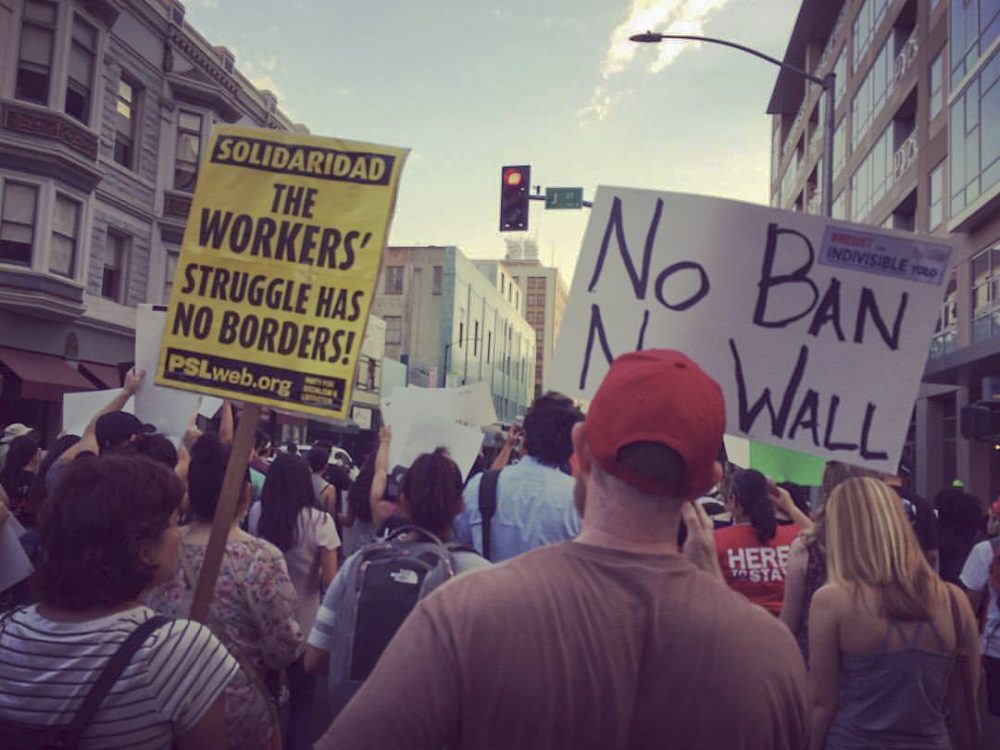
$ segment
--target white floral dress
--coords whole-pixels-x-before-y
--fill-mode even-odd
[[[226,647],[263,676],[267,671],[285,668],[301,654],[302,637],[296,616],[296,593],[289,576],[283,554],[273,545],[261,538],[228,541],[212,602],[209,623]],[[267,747],[271,738],[271,713],[262,692],[241,670],[231,682],[225,693],[228,747],[253,749]],[[193,592],[183,565],[179,565],[174,581],[152,590],[147,603],[160,614],[172,617],[188,617]],[[206,548],[204,544],[193,544],[183,540],[181,553],[196,576],[200,570]]]

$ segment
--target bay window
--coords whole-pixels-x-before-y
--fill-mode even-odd
[[[11,263],[28,266],[32,265],[38,197],[38,187],[8,181],[2,185],[0,192],[0,262]]]

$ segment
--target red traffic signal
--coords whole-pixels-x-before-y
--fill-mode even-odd
[[[512,165],[502,167],[501,172],[500,231],[525,231],[528,227],[529,205],[530,165]]]
[[[507,168],[504,173],[504,184],[513,187],[523,184],[524,180],[524,175],[520,168]]]

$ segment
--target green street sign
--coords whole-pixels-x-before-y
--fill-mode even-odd
[[[578,209],[582,208],[583,195],[583,187],[562,187],[548,188],[547,186],[545,194],[545,209]]]

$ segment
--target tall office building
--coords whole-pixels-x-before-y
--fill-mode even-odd
[[[536,343],[535,378],[535,396],[539,395],[545,388],[546,372],[552,360],[568,297],[568,289],[558,268],[543,266],[540,261],[513,259],[509,258],[499,263],[523,290],[523,315],[535,331]]]
[[[818,76],[836,73],[833,212],[835,218],[946,237],[956,246],[950,278],[945,281],[940,319],[930,348],[922,389],[914,410],[905,454],[919,492],[932,495],[957,478],[981,498],[995,498],[1000,490],[1000,453],[991,441],[967,440],[961,436],[959,415],[964,406],[985,398],[983,378],[1000,375],[1000,4],[986,0],[803,0],[783,60]],[[784,69],[778,76],[767,111],[773,115],[771,205],[818,214],[820,205],[823,107],[821,88]],[[872,373],[891,386],[892,373]]]

